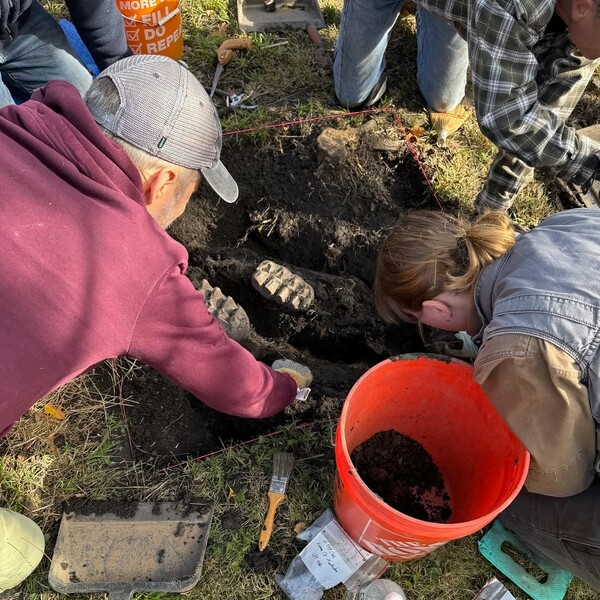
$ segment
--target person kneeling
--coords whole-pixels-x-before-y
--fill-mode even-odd
[[[503,418],[531,453],[531,463],[524,489],[499,517],[504,526],[519,536],[531,549],[573,573],[595,589],[600,591],[600,486],[597,461],[600,405],[600,210],[577,209],[553,215],[532,230],[518,236],[504,212],[490,211],[471,221],[440,212],[416,211],[403,218],[386,237],[378,256],[374,291],[377,310],[386,322],[410,321],[449,331],[466,331],[481,345],[474,364],[474,377]]]

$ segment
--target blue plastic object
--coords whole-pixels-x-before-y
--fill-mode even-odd
[[[59,23],[69,42],[73,50],[91,73],[93,77],[96,77],[100,71],[87,48],[80,37],[74,25],[69,21],[65,19],[61,19]]]
[[[563,600],[573,576],[572,574],[544,558],[534,553],[523,544],[518,537],[505,529],[497,519],[491,528],[478,543],[480,553],[503,574],[507,577],[534,600]],[[504,542],[508,542],[525,556],[537,564],[547,575],[546,581],[542,584],[501,549]]]
[[[87,48],[81,39],[74,25],[69,21],[65,19],[61,19],[59,23],[69,42],[73,50],[91,73],[93,77],[96,77],[100,71]],[[28,98],[21,96],[17,91],[11,91],[15,104],[21,104]]]

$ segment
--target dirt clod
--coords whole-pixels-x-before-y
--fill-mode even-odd
[[[138,507],[138,502],[127,502],[110,500],[102,501],[93,501],[85,499],[81,499],[66,504],[63,510],[67,513],[75,513],[79,515],[103,515],[109,513],[122,518],[128,518],[132,517],[136,514]]]
[[[221,517],[221,527],[225,530],[237,530],[240,526],[242,524],[243,518],[242,514],[239,508],[235,507],[236,508],[227,509]]]
[[[249,568],[258,574],[275,572],[279,569],[280,563],[279,558],[271,549],[267,548],[264,551],[254,550],[249,551],[246,555],[246,563]]]

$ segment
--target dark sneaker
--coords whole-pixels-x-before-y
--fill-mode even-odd
[[[554,181],[562,192],[562,197],[570,204],[576,207],[594,208],[595,209],[600,208],[600,180],[596,180],[592,182],[587,190],[575,184],[569,182],[565,182],[557,178]]]
[[[512,226],[514,230],[517,237],[526,233],[530,230],[529,229],[517,223],[513,222],[512,221]]]
[[[207,280],[202,280],[199,290],[204,294],[205,303],[209,312],[218,320],[221,326],[230,338],[238,342],[247,338],[250,332],[250,324],[249,319],[244,309],[235,302],[230,296],[226,296],[218,287],[212,287]]]
[[[387,73],[385,70],[380,77],[376,84],[367,97],[360,106],[356,107],[358,110],[372,107],[380,101],[387,88]]]
[[[300,277],[294,274],[286,268],[272,261],[266,260],[259,264],[252,277],[253,287],[265,298],[274,300],[283,305],[294,310],[307,310],[314,301],[314,289]]]
[[[579,186],[575,184],[557,179],[556,182],[569,203],[577,207],[600,208],[600,172],[597,172],[595,178],[589,182],[587,186]],[[596,147],[600,146],[600,124],[596,124],[585,128],[577,129],[578,136],[590,138]]]

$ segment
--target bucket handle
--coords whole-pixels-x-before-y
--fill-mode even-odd
[[[181,10],[180,11],[179,5],[175,10],[164,17],[159,22],[158,20],[157,26],[160,27],[167,23],[170,20],[178,14],[180,14]]]
[[[165,25],[169,21],[177,15],[181,13],[181,10],[178,3],[177,8],[173,11],[169,13],[155,24],[149,23],[141,20],[128,17],[124,16],[123,18],[127,21],[138,23],[146,26],[153,27],[161,27]]]

